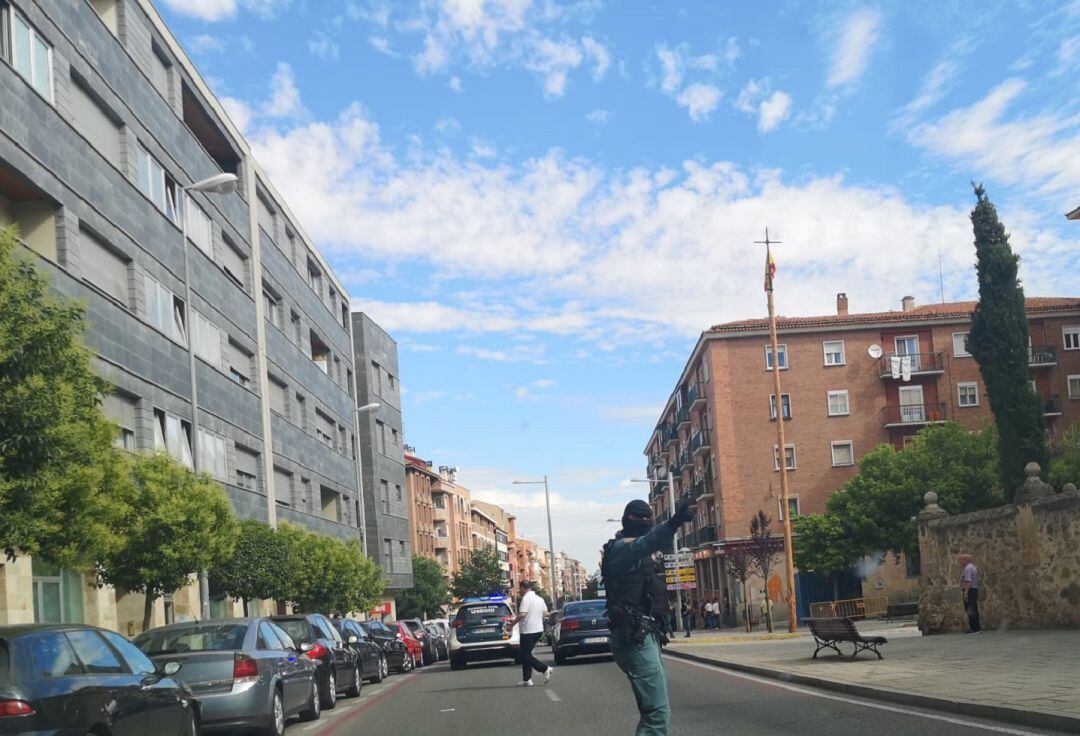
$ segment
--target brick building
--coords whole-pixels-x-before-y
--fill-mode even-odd
[[[456,482],[456,468],[441,465],[436,472],[430,461],[425,461],[407,451],[405,455],[406,486],[408,494],[409,518],[409,536],[417,553],[434,559],[444,566],[448,578],[453,576],[468,559],[473,546],[473,511],[470,491]]]
[[[907,296],[898,312],[850,314],[846,295],[839,294],[835,316],[779,318],[779,359],[783,383],[779,406],[773,391],[767,319],[753,319],[716,325],[701,335],[646,447],[649,475],[662,481],[652,486],[652,503],[659,519],[668,515],[666,477],[671,468],[676,496],[689,492],[697,501],[697,517],[679,534],[680,544],[696,551],[699,587],[692,597],[725,599],[735,611],[737,594],[724,564],[723,547],[748,535],[749,518],[760,509],[779,520],[779,461],[774,422],[778,411],[786,421],[784,459],[788,467],[792,514],[823,512],[826,500],[856,472],[857,459],[880,443],[901,447],[923,427],[951,419],[973,429],[992,418],[976,363],[963,348],[974,301],[918,306]],[[1052,441],[1080,417],[1080,298],[1029,298],[1027,306],[1031,336],[1030,374],[1034,390],[1042,397],[1048,435]],[[812,576],[798,574],[800,615],[806,615],[805,605],[817,594]]]

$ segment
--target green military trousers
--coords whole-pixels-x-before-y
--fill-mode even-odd
[[[650,635],[640,646],[631,641],[622,632],[612,632],[611,641],[612,652],[616,663],[629,679],[637,704],[640,717],[635,736],[667,736],[670,716],[665,670],[661,658],[660,647],[655,635]]]

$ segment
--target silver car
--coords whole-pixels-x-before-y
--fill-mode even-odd
[[[168,661],[183,664],[175,679],[188,686],[200,705],[203,731],[242,729],[253,729],[267,736],[283,736],[286,719],[297,713],[303,721],[320,718],[321,709],[316,676],[316,663],[303,655],[289,635],[270,620],[262,617],[178,623],[150,630],[138,636],[133,643],[163,667]]]

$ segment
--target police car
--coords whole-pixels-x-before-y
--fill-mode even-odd
[[[449,644],[450,663],[452,671],[463,669],[469,661],[484,661],[502,659],[518,661],[520,640],[519,626],[513,622],[516,615],[511,598],[504,596],[487,596],[483,597],[466,598],[456,612],[451,623],[451,632]]]

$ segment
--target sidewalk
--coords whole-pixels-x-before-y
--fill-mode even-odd
[[[1012,722],[1029,726],[1080,732],[1080,630],[986,632],[978,636],[953,634],[924,637],[913,626],[867,622],[858,625],[861,633],[885,635],[890,641],[882,647],[883,661],[864,651],[854,660],[824,650],[815,661],[811,657],[815,647],[808,632],[773,634],[750,634],[725,631],[675,641],[665,651],[672,656],[710,663],[760,675],[867,697]],[[840,645],[843,652],[850,653],[852,645]]]

